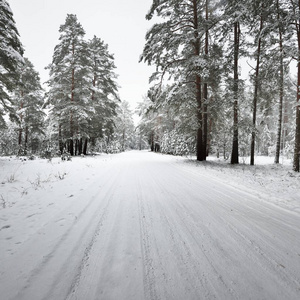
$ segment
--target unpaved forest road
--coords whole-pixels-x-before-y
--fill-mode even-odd
[[[4,300],[13,299],[44,300],[77,299],[83,300],[104,299],[176,299],[181,300],[198,299],[300,299],[300,222],[299,215],[284,210],[223,184],[216,178],[206,178],[161,155],[144,152],[130,152],[115,156],[105,168],[97,170],[93,180],[81,187],[85,189],[80,195],[73,194],[72,204],[42,223],[33,235],[12,255],[5,260],[0,268],[0,298]]]

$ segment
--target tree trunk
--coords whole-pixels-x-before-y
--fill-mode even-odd
[[[202,104],[201,83],[201,78],[198,74],[196,75],[195,76],[196,94],[197,108],[197,120],[198,122],[197,137],[196,152],[197,160],[202,162],[205,156],[205,151],[203,151],[203,132],[202,134],[203,129],[202,108]],[[194,47],[194,55],[199,57],[200,53],[200,39],[198,29],[198,15],[197,0],[193,0],[193,21],[194,33],[195,41],[193,45]]]
[[[297,93],[296,114],[296,121],[295,140],[294,151],[293,170],[299,173],[300,169],[299,163],[300,149],[300,22],[296,22],[297,35],[298,41],[298,52],[297,73]],[[300,7],[300,0],[299,1],[299,9]]]
[[[251,150],[250,165],[254,165],[255,144],[256,130],[256,124],[257,104],[258,96],[259,76],[260,59],[261,51],[261,37],[259,37],[258,41],[258,45],[256,59],[256,66],[254,83],[254,87],[253,108],[253,115],[252,124],[251,145]],[[260,23],[260,28],[259,32],[261,33],[263,28],[263,17],[261,12]]]
[[[29,133],[28,126],[25,126],[25,130],[24,143],[24,154],[27,155],[28,141],[28,135]]]
[[[83,152],[83,140],[81,137],[79,140],[78,150],[78,154],[81,155]]]
[[[122,136],[122,150],[124,153],[125,149],[125,129],[123,129]]]
[[[68,153],[69,152],[71,156],[74,156],[74,143],[72,138],[70,138],[69,141],[69,148],[68,151],[69,149]]]
[[[283,92],[284,80],[283,59],[283,51],[282,36],[281,27],[279,24],[279,37],[280,57],[280,64],[279,85],[279,104],[278,115],[277,134],[276,149],[275,160],[274,162],[278,164],[279,163],[280,153],[281,138],[282,126],[283,103]],[[279,1],[277,0],[277,16],[278,24],[280,20],[279,7]]]
[[[79,140],[77,139],[75,139],[75,156],[79,155]]]
[[[21,149],[22,139],[22,135],[23,131],[21,127],[19,129],[18,139],[19,151],[19,156],[21,153],[20,154]]]
[[[22,110],[19,117],[20,117],[20,124],[18,140],[18,144],[19,148],[18,151],[18,155],[21,155],[22,138],[23,133],[22,124],[23,117]],[[20,107],[21,111],[23,108],[23,101],[22,99],[24,95],[22,90],[21,92],[21,100]]]
[[[87,150],[88,142],[88,138],[85,138],[83,149],[83,154],[86,155],[87,155]]]
[[[73,156],[74,154],[74,144],[73,140],[74,130],[73,113],[72,108],[71,106],[70,115],[70,155]],[[70,99],[72,103],[74,102],[74,98],[75,82],[75,69],[73,66],[72,70],[71,79],[71,99]],[[74,57],[75,51],[75,46],[73,42],[72,49],[72,54]]]
[[[152,132],[150,138],[150,144],[151,150],[153,153],[154,149],[154,132]]]
[[[61,124],[59,124],[58,135],[59,149],[61,154],[63,153],[64,147],[62,140]]]
[[[203,88],[203,155],[203,160],[206,160],[207,152],[207,145],[208,127],[208,117],[207,113],[208,99],[208,84],[209,83],[205,82]],[[208,58],[208,24],[207,26],[208,18],[208,0],[206,0],[206,5],[205,9],[206,21],[205,41],[205,57]]]
[[[235,22],[234,25],[234,91],[233,118],[233,140],[231,158],[231,164],[238,164],[239,162],[239,153],[238,132],[238,107],[239,87],[239,83],[238,66],[239,54],[240,32],[240,27],[239,22]]]

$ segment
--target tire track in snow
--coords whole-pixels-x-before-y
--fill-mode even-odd
[[[298,299],[300,292],[300,279],[291,272],[284,264],[283,260],[279,261],[279,257],[275,258],[275,253],[271,256],[266,253],[263,248],[260,244],[266,244],[265,247],[266,248],[273,251],[277,249],[273,249],[272,245],[265,240],[259,242],[254,240],[259,240],[261,237],[257,236],[250,238],[238,228],[234,225],[225,220],[224,219],[224,223],[230,230],[243,239],[250,249],[255,251],[245,251],[245,255],[266,272],[268,273],[268,277],[276,279],[277,278],[276,282],[282,287],[280,290],[283,291],[281,297],[285,297],[289,299]],[[286,294],[289,293],[289,296]],[[297,263],[297,257],[296,260]]]
[[[140,239],[138,203],[136,188],[136,173],[131,164],[131,168],[123,167],[118,182],[115,187],[115,193],[112,201],[112,205],[106,222],[101,231],[101,235],[96,240],[90,252],[89,260],[81,274],[81,279],[76,287],[76,291],[69,299],[144,299],[143,285],[142,256],[140,244]]]
[[[154,271],[153,259],[151,256],[151,249],[153,248],[153,244],[151,243],[149,226],[151,230],[151,211],[148,205],[148,211],[145,210],[145,205],[142,197],[139,192],[137,196],[138,198],[140,229],[140,241],[143,259],[143,267],[144,279],[143,277],[144,285],[144,294],[146,299],[155,300],[159,299],[156,289],[156,277]],[[142,187],[139,180],[138,182],[138,191],[142,191]]]
[[[168,184],[163,184],[164,180],[161,178],[153,177],[155,185],[168,196],[167,198],[168,202],[164,201],[159,202],[160,207],[159,209],[161,218],[168,229],[169,228],[172,245],[175,250],[175,255],[185,268],[185,272],[190,273],[189,275],[191,279],[186,283],[189,285],[193,285],[192,288],[195,292],[194,299],[217,299],[221,296],[227,298],[234,299],[238,299],[237,294],[233,288],[226,283],[216,268],[214,262],[207,254],[209,250],[204,244],[208,245],[206,240],[204,243],[203,239],[212,238],[208,232],[203,236],[206,227],[202,225],[199,229],[199,222],[194,222],[189,211],[185,205],[182,196],[181,198],[168,187]],[[222,295],[218,295],[212,282],[216,280],[223,286],[222,291]],[[182,176],[177,176],[177,174],[172,174],[172,176],[177,178],[178,182],[182,182]],[[198,259],[202,256],[202,260]],[[228,294],[225,293],[226,290]]]
[[[268,256],[259,245],[263,243],[266,249],[276,245],[273,241],[267,245],[265,240],[268,236],[268,232],[259,232],[261,231],[257,224],[247,217],[247,213],[242,214],[242,221],[237,215],[232,218],[232,206],[228,205],[230,202],[236,208],[237,203],[244,211],[245,208],[258,211],[252,211],[252,215],[259,216],[259,221],[268,222],[265,218],[268,214],[267,212],[275,213],[276,216],[280,216],[276,207],[270,208],[269,205],[264,206],[256,203],[251,195],[249,201],[239,203],[236,199],[240,194],[237,192],[234,199],[232,193],[228,197],[223,190],[215,192],[213,199],[210,195],[203,203],[206,212],[213,212],[215,216],[211,215],[213,219],[217,217],[216,221],[219,226],[214,229],[220,231],[219,238],[221,238],[220,234],[224,231],[223,240],[226,244],[222,245],[215,244],[211,250],[215,253],[208,253],[207,259],[212,263],[213,255],[224,252],[224,258],[227,256],[234,260],[236,260],[229,251],[231,247],[236,253],[240,252],[246,258],[251,262],[248,266],[250,272],[254,276],[253,270],[264,270],[265,278],[274,278],[282,288],[277,288],[277,293],[271,288],[264,289],[260,294],[272,295],[273,299],[282,299],[285,293],[289,295],[290,299],[298,299],[299,295],[299,278],[291,273],[279,262],[274,259],[274,255],[276,255],[277,248],[273,254]],[[200,230],[205,230],[206,239],[210,237],[211,232],[209,232],[207,227],[199,227],[199,222],[194,222],[195,218],[184,217],[183,212],[189,216],[194,212],[190,208],[176,210],[182,222],[190,224],[187,228],[194,228],[196,232],[198,227]],[[278,224],[273,222],[271,227],[281,228],[281,232],[286,226],[286,231],[289,227],[296,236],[295,229],[295,218],[293,226],[283,223],[281,225],[277,219]],[[228,282],[227,288],[234,293],[236,298],[240,298],[240,293],[232,291],[235,282],[231,282],[226,278]],[[249,235],[258,239],[263,238],[258,245],[252,239],[247,237],[240,229],[244,230]],[[177,201],[182,208],[186,205],[174,194],[172,199]],[[260,288],[258,280],[253,277],[252,282],[253,286]],[[229,224],[234,221],[238,221],[241,228]],[[225,196],[228,200],[222,202],[220,196]],[[251,286],[251,277],[248,277],[249,281],[248,286]],[[296,252],[295,257],[295,262],[298,261]],[[266,282],[260,273],[261,280]],[[290,235],[290,241],[293,234],[288,231]],[[231,231],[236,231],[236,234],[232,234]],[[159,182],[162,188],[164,188],[163,184]],[[237,250],[231,246],[236,245]],[[241,267],[236,271],[241,272]],[[258,210],[264,208],[263,212]],[[194,236],[196,233],[190,232]],[[169,205],[173,205],[170,201]],[[242,289],[238,286],[238,290]],[[282,252],[277,252],[283,254]]]
[[[83,270],[85,269],[88,263],[90,254],[97,239],[99,235],[104,222],[107,217],[111,200],[113,197],[113,185],[111,189],[107,194],[109,195],[109,196],[107,204],[104,208],[102,213],[99,219],[93,235],[87,247],[85,248],[83,257],[80,263],[77,268],[77,270],[67,295],[65,298],[67,300],[71,299],[75,295],[80,282]],[[46,296],[45,300],[49,299]]]
[[[36,293],[36,284],[39,280],[40,274],[45,274],[49,281],[48,283],[47,290],[40,291],[43,295],[37,296],[41,299],[47,300],[50,299],[57,299],[57,297],[53,297],[53,293],[57,293],[61,299],[61,294],[57,291],[62,288],[66,290],[66,286],[61,287],[61,278],[65,278],[66,273],[70,267],[73,268],[75,267],[76,275],[72,275],[73,279],[67,293],[69,295],[71,290],[75,288],[80,278],[80,274],[86,262],[87,262],[89,253],[96,238],[100,231],[102,224],[106,217],[112,196],[114,192],[115,183],[117,179],[118,173],[113,175],[114,179],[113,180],[109,177],[107,181],[111,183],[104,195],[105,202],[102,201],[98,203],[98,198],[101,190],[95,195],[91,197],[87,204],[82,208],[66,230],[56,243],[52,245],[49,252],[43,256],[42,260],[38,264],[30,273],[27,277],[25,284],[13,299],[25,299],[32,300],[30,289],[34,289]],[[67,243],[67,239],[71,239],[70,243],[74,243],[73,236],[75,234],[76,241],[71,252],[66,254],[65,249]],[[73,261],[73,257],[77,257],[84,243],[87,244],[83,252],[81,261],[78,266],[78,261]],[[91,234],[91,228],[95,227],[89,242],[86,242],[86,236]],[[59,267],[57,271],[49,270],[53,264]],[[93,212],[86,224],[85,221],[92,208]],[[43,227],[49,227],[54,224],[49,222]],[[78,236],[75,232],[78,227],[81,227]],[[96,228],[94,224],[96,219],[100,220],[96,223]],[[76,265],[70,265],[70,261]],[[58,262],[54,262],[54,260],[58,260]],[[71,274],[67,274],[68,278]],[[60,285],[59,289],[56,288]],[[68,246],[66,249],[68,252]],[[61,262],[63,259],[64,263]]]
[[[213,263],[206,254],[206,250],[203,246],[195,237],[194,227],[186,224],[182,220],[183,215],[176,212],[181,209],[180,205],[181,201],[170,191],[170,186],[161,183],[162,178],[151,172],[145,176],[147,182],[140,183],[140,187],[148,186],[146,193],[141,190],[139,202],[141,215],[141,245],[143,250],[144,262],[144,272],[145,294],[146,299],[182,299],[187,297],[189,299],[216,299],[218,294],[213,292],[214,288],[211,282],[213,277],[224,286],[221,293],[224,297],[224,290],[228,291],[228,297],[234,300],[238,298],[233,289],[226,284],[215,268]],[[169,253],[165,254],[163,249],[171,249]],[[178,291],[178,284],[182,287]],[[151,197],[147,193],[151,191]],[[157,224],[161,225],[159,230]]]

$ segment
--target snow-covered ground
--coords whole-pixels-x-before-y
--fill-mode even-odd
[[[192,159],[168,156],[142,151],[132,151],[124,153],[111,155],[102,154],[94,157],[77,157],[63,163],[60,159],[24,161],[16,158],[0,158],[0,298],[24,300],[99,299],[300,299],[300,176],[292,171],[288,160],[279,165],[256,157],[257,166],[252,167],[242,164],[236,166],[214,159],[199,163]]]

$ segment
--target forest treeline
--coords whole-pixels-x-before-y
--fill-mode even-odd
[[[146,98],[139,105],[139,111],[142,118],[141,130],[148,135],[154,150],[159,148],[162,152],[175,154],[196,153],[198,160],[203,161],[211,152],[229,158],[232,164],[238,164],[240,156],[250,156],[252,166],[256,154],[273,155],[277,164],[281,153],[293,158],[295,171],[299,171],[300,133],[299,99],[300,75],[299,59],[300,51],[300,2],[291,0],[169,0],[167,1],[154,1],[146,18],[156,22],[146,34],[146,42],[140,60],[156,67],[156,71],[151,75],[151,87]]]
[[[134,129],[132,113],[127,102],[120,99],[113,55],[109,52],[107,43],[95,36],[90,40],[85,40],[85,31],[75,15],[69,14],[59,29],[60,37],[53,53],[52,61],[47,67],[49,74],[46,91],[42,88],[39,76],[30,60],[24,56],[24,51],[11,8],[6,0],[0,0],[0,147],[1,155],[17,154],[22,155],[53,152],[79,155],[94,151],[118,152],[130,148],[142,148],[148,143],[153,151],[179,155],[196,154],[197,160],[202,161],[210,154],[222,156],[233,164],[238,164],[241,157],[250,156],[252,166],[256,154],[273,156],[278,164],[281,153],[293,159],[293,169],[299,172],[300,134],[299,90],[300,86],[300,3],[294,0],[154,0],[146,17],[155,23],[146,34],[144,47],[141,51],[140,61],[156,67],[151,77],[149,90],[136,109],[140,117],[139,125]]]
[[[13,13],[7,1],[0,0],[1,12],[0,18],[1,34],[0,49],[1,53],[0,104],[0,127],[1,151],[2,155],[27,155],[36,154],[49,156],[66,152],[72,156],[84,154],[94,151],[117,152],[136,147],[135,143],[138,139],[135,136],[133,118],[129,103],[120,99],[118,93],[117,76],[115,72],[114,56],[108,51],[108,45],[102,40],[95,36],[90,40],[85,40],[85,31],[75,15],[67,15],[65,22],[59,29],[59,42],[55,47],[51,63],[46,67],[49,71],[49,78],[47,82],[47,92],[42,88],[39,75],[28,58],[24,57],[24,50],[13,17]]]

